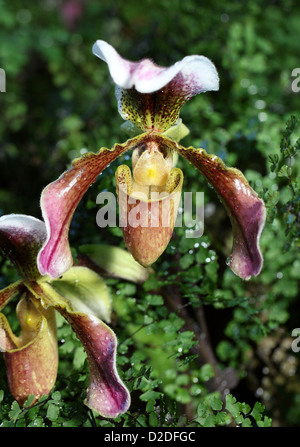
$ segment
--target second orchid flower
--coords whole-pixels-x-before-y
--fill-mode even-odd
[[[36,255],[46,237],[46,229],[43,222],[31,216],[14,214],[0,217],[0,249],[15,266],[21,279],[0,291],[0,311],[14,298],[20,296],[16,311],[21,329],[20,335],[16,336],[12,331],[9,323],[4,314],[0,312],[0,350],[4,356],[8,381],[11,392],[20,405],[24,404],[30,395],[34,395],[36,399],[49,393],[55,384],[58,365],[58,350],[56,328],[56,310],[60,313],[68,322],[85,348],[90,369],[89,386],[85,402],[87,406],[105,417],[114,418],[128,410],[130,403],[130,394],[120,378],[116,366],[117,337],[106,323],[110,323],[112,307],[108,290],[102,278],[92,270],[83,266],[73,266],[61,278],[53,280],[49,277],[41,276],[36,267]]]

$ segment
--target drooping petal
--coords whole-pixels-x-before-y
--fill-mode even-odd
[[[151,129],[161,132],[165,131],[177,121],[181,107],[196,94],[208,91],[219,90],[219,78],[214,64],[207,57],[196,55],[188,56],[170,67],[161,67],[155,64],[150,59],[145,59],[138,62],[133,62],[123,59],[112,46],[99,39],[93,46],[93,53],[108,64],[111,76],[116,85],[116,94],[119,112],[124,119],[131,121],[138,127],[145,131]]]
[[[121,225],[126,246],[135,259],[144,267],[151,266],[165,250],[171,238],[175,224],[183,180],[183,174],[181,170],[177,168],[173,168],[169,174],[163,193],[156,192],[152,193],[150,197],[142,193],[132,191],[132,180],[130,170],[128,166],[123,165],[118,168],[116,172],[116,180],[121,221]]]
[[[130,396],[128,391],[119,377],[116,367],[116,357],[117,339],[114,333],[109,327],[99,320],[92,316],[80,313],[69,313],[64,315],[83,344],[88,356],[90,372],[90,377],[89,386],[85,403],[88,407],[94,410],[104,417],[110,418],[114,418],[128,410],[130,403]]]
[[[32,303],[29,292],[18,303],[17,312],[22,330],[20,336],[16,337],[12,332],[5,316],[0,313],[0,349],[3,353],[6,366],[9,387],[14,397],[22,406],[31,394],[35,395],[35,401],[41,396],[50,392],[54,385],[56,380],[58,361],[58,355],[56,335],[55,311],[51,309],[42,312]]]
[[[171,140],[170,139],[169,144],[197,168],[214,188],[223,203],[231,222],[233,230],[233,248],[228,263],[233,272],[238,276],[246,280],[250,279],[251,276],[256,276],[260,273],[263,263],[263,258],[259,246],[259,242],[266,216],[265,206],[263,202],[249,185],[242,173],[238,169],[226,167],[220,158],[207,154],[203,149],[185,148]]]
[[[81,199],[91,184],[95,182],[98,176],[109,164],[126,151],[135,146],[142,136],[142,134],[122,144],[117,144],[111,149],[102,148],[98,153],[87,153],[73,162],[72,167],[56,180],[50,184],[43,190],[41,198],[41,205],[43,217],[46,224],[47,232],[47,239],[38,256],[38,266],[39,270],[42,275],[48,275],[54,278],[59,277],[71,267],[73,262],[70,248],[68,240],[69,227],[75,210]]]
[[[26,279],[34,279],[40,277],[36,262],[37,254],[46,238],[46,228],[43,222],[31,216],[19,214],[11,214],[9,215],[5,215],[0,218],[0,248],[15,266],[21,276]]]
[[[62,277],[51,282],[52,287],[58,291],[58,293],[70,301],[73,309],[80,312],[91,314],[109,323],[111,319],[112,306],[111,305],[111,298],[105,281],[95,272],[88,268],[80,266],[74,266],[64,273]]]
[[[40,281],[39,283],[35,282],[26,285],[37,297],[43,297],[44,303],[54,307],[69,323],[83,345],[88,357],[90,372],[90,378],[89,387],[87,391],[86,405],[97,412],[104,417],[110,418],[114,418],[128,410],[130,403],[130,396],[128,391],[119,376],[116,366],[117,339],[113,331],[104,323],[93,315],[80,312],[72,311],[62,298],[50,284]]]

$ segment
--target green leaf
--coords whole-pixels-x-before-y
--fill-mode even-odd
[[[55,401],[59,402],[61,399],[61,392],[59,391],[55,391],[51,394],[51,398]]]
[[[28,424],[28,427],[44,427],[45,425],[44,418],[42,417],[38,417],[36,418],[32,421],[32,422]]]
[[[264,416],[263,420],[257,421],[257,426],[260,427],[271,427],[272,423],[272,419],[266,416]]]
[[[75,349],[73,362],[74,368],[78,370],[79,369],[82,367],[87,357],[86,353],[83,347],[81,346],[80,346]]]
[[[179,261],[180,267],[184,270],[190,267],[194,262],[194,256],[190,254],[186,254],[182,256]]]
[[[236,398],[230,394],[227,394],[225,400],[225,408],[229,411],[231,415],[235,418],[239,417],[241,412],[239,404],[237,402]]]
[[[149,426],[151,427],[155,427],[159,425],[158,415],[154,412],[151,412],[149,415]]]
[[[241,426],[244,427],[252,427],[252,424],[250,419],[249,418],[245,418],[242,423]]]
[[[157,306],[163,305],[164,303],[162,296],[158,295],[147,295],[147,301],[150,305]]]
[[[72,419],[71,420],[65,421],[63,423],[63,427],[76,427],[77,425],[77,421]]]
[[[15,401],[12,403],[11,410],[9,412],[9,417],[12,421],[16,421],[18,418],[22,410],[21,409],[17,401]]]
[[[149,399],[146,405],[146,411],[150,413],[150,412],[154,411],[155,406],[156,402],[155,399]]]
[[[145,415],[144,414],[140,414],[138,418],[137,419],[137,426],[147,427],[148,426],[148,422]]]
[[[224,411],[219,411],[215,416],[216,424],[221,426],[224,425],[229,424],[231,419],[230,420],[230,416]]]
[[[204,365],[200,368],[200,379],[204,382],[205,382],[210,379],[214,377],[215,375],[211,364],[208,363]]]
[[[32,404],[35,398],[35,395],[34,394],[30,394],[28,398],[24,404],[24,407],[30,407]]]
[[[256,402],[250,414],[256,421],[260,421],[262,418],[262,414],[265,409],[264,405],[259,402]]]
[[[140,400],[145,401],[149,401],[147,400],[153,399],[155,400],[160,398],[161,394],[162,393],[152,390],[148,390],[140,396]]]
[[[53,403],[50,403],[48,406],[47,411],[47,415],[46,413],[47,418],[51,420],[51,421],[55,421],[59,415],[60,409],[58,405]]]
[[[289,170],[290,170],[289,166],[285,165],[284,164],[278,172],[278,176],[281,177],[287,177],[288,179],[289,175]]]
[[[213,393],[209,395],[208,395],[206,399],[209,404],[213,410],[218,411],[222,409],[223,403],[221,399],[220,398],[219,393]]]
[[[203,427],[215,427],[215,416],[211,414],[212,415],[209,415],[206,419],[203,424]]]

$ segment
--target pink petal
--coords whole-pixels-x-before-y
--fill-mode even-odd
[[[69,313],[64,315],[81,341],[88,356],[90,372],[90,380],[85,403],[88,407],[94,410],[104,417],[110,418],[114,418],[128,410],[130,403],[130,396],[128,391],[122,382],[118,374],[116,367],[116,354],[117,340],[115,334],[109,327],[94,316],[77,313]]]
[[[186,88],[191,89],[193,95],[202,92],[210,90],[218,90],[219,84],[219,79],[214,65],[207,57],[196,55],[188,56],[170,67],[160,67],[148,59],[144,59],[138,62],[133,62],[123,59],[112,46],[102,40],[97,40],[93,46],[93,53],[108,64],[109,70],[115,84],[124,89],[129,89],[134,88],[141,93],[152,93],[163,88],[172,80],[176,81],[175,76],[181,77]]]
[[[122,145],[116,144],[112,150],[103,148],[97,153],[88,153],[74,161],[72,167],[54,182],[50,184],[43,190],[41,198],[41,206],[44,220],[46,224],[47,232],[47,239],[38,256],[38,267],[41,274],[50,276],[56,278],[60,276],[71,267],[73,262],[70,248],[68,240],[69,227],[75,210],[81,199],[91,184],[95,182],[98,176],[109,164],[126,151],[136,144],[140,137],[139,136]]]
[[[219,79],[215,66],[207,57],[195,55],[188,56],[168,68],[161,67],[155,64],[150,59],[145,59],[138,62],[133,62],[123,59],[112,46],[102,40],[98,40],[93,47],[94,54],[107,63],[113,80],[117,86],[116,93],[119,112],[124,119],[132,121],[135,125],[143,130],[151,129],[161,132],[165,131],[177,121],[180,110],[184,103],[195,95],[206,91],[219,90]]]
[[[233,231],[233,249],[229,259],[228,264],[234,273],[238,276],[246,280],[250,279],[251,275],[256,276],[260,273],[263,263],[263,259],[259,245],[260,237],[265,223],[266,213],[264,202],[249,185],[242,173],[238,169],[226,167],[222,160],[216,156],[207,154],[203,149],[196,149],[192,147],[185,148],[178,143],[164,136],[156,135],[157,142],[161,139],[162,143],[167,145],[177,152],[194,165],[214,188],[222,202],[226,210],[231,222]]]
[[[90,378],[89,387],[87,391],[86,405],[105,417],[114,418],[128,410],[130,403],[130,396],[128,391],[119,376],[116,366],[117,338],[111,329],[94,315],[81,312],[74,311],[66,304],[66,300],[60,296],[52,286],[45,282],[33,282],[26,285],[37,298],[42,298],[47,305],[52,306],[67,320],[83,345],[88,357],[90,372]]]
[[[46,238],[46,228],[43,222],[31,216],[16,214],[11,214],[9,215],[5,215],[0,218],[0,248],[15,266],[22,277],[28,279],[34,279],[40,276],[36,264],[36,259],[38,252]]]
[[[226,209],[232,225],[233,231],[233,250],[228,263],[230,267],[236,275],[246,280],[250,279],[252,275],[256,276],[260,273],[263,263],[263,258],[259,246],[260,237],[265,223],[266,213],[264,203],[250,186],[241,172],[236,169],[226,167],[220,158],[209,155],[202,149],[186,148],[180,148],[179,153],[192,163],[205,176],[209,183],[213,186]]]

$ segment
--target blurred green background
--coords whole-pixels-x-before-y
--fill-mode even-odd
[[[6,93],[0,93],[0,214],[23,213],[40,217],[39,199],[42,188],[55,179],[69,166],[71,160],[87,151],[95,151],[103,146],[108,147],[127,138],[120,128],[122,120],[117,111],[114,90],[106,65],[92,54],[91,48],[96,39],[102,39],[112,44],[123,57],[134,61],[148,57],[163,66],[168,66],[187,55],[202,54],[214,61],[220,76],[220,90],[197,96],[183,107],[181,117],[191,133],[181,142],[186,146],[202,147],[243,172],[253,187],[266,200],[268,219],[261,243],[265,262],[261,276],[245,284],[227,269],[225,261],[231,250],[231,229],[226,214],[214,193],[196,171],[183,160],[178,162],[185,175],[184,190],[189,191],[204,191],[208,213],[205,222],[205,244],[197,251],[178,229],[170,247],[154,267],[156,272],[172,280],[174,249],[179,257],[183,304],[189,302],[192,308],[204,307],[211,345],[222,368],[233,367],[239,377],[238,384],[232,391],[238,400],[253,405],[257,400],[262,402],[274,425],[287,426],[300,425],[300,379],[297,367],[299,355],[291,350],[291,330],[300,326],[299,297],[299,236],[299,158],[297,159],[299,127],[296,121],[289,121],[292,115],[299,115],[300,92],[292,91],[293,69],[300,66],[300,3],[292,0],[233,1],[162,0],[126,1],[66,0],[0,1],[0,67],[6,71]],[[149,341],[145,335],[135,342],[133,351],[124,352],[122,369],[128,374],[132,354],[138,352],[152,367],[147,386],[154,392],[161,393],[177,404],[177,421],[191,412],[198,425],[204,425],[200,394],[208,391],[206,385],[196,392],[192,376],[199,369],[194,358],[185,367],[158,365],[156,359],[162,352],[154,343],[149,353]],[[167,333],[162,321],[168,321],[168,312],[145,306],[149,291],[158,288],[154,277],[152,286],[137,287],[110,279],[118,318],[114,329],[121,340],[125,340],[129,328],[144,323],[145,312],[154,322],[152,328]],[[96,196],[104,188],[114,191],[114,166],[128,160],[124,156],[102,174],[101,181],[91,187],[76,213],[72,226],[71,240],[75,255],[80,244],[106,242],[123,246],[121,232],[116,229],[100,230],[96,225]],[[182,341],[175,331],[165,342],[172,356]],[[3,259],[1,285],[6,286],[15,275]],[[141,425],[160,425],[150,404],[146,409],[152,419],[138,420]],[[60,349],[76,371],[83,365],[73,364],[72,351]],[[136,400],[147,388],[145,384],[136,387]],[[136,421],[145,410],[139,403],[136,407]],[[0,386],[6,387],[2,363]],[[222,423],[211,418],[206,425]],[[77,424],[87,423],[84,414]],[[61,413],[61,421],[55,421],[62,426],[65,420]],[[152,394],[151,399],[155,402],[158,395]],[[214,414],[211,406],[208,414]]]

